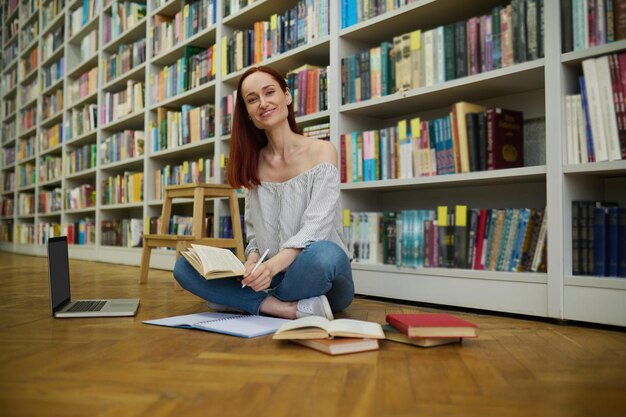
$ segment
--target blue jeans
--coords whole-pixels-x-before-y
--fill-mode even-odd
[[[333,312],[342,311],[350,305],[354,296],[354,287],[351,268],[349,259],[345,252],[335,243],[328,241],[318,241],[311,244],[300,253],[286,271],[276,274],[273,278],[268,291],[256,292],[249,287],[241,288],[241,281],[236,277],[210,280],[206,280],[181,256],[177,259],[173,272],[175,278],[183,288],[201,298],[210,302],[237,308],[252,314],[259,314],[261,303],[270,295],[280,300],[289,302],[322,295],[326,296]]]

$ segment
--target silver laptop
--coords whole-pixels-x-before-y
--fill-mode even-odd
[[[55,317],[62,318],[85,317],[108,317],[131,316],[135,315],[139,304],[139,299],[80,300],[72,301],[70,294],[70,283],[68,249],[67,236],[48,238],[47,252],[48,256],[48,270],[50,286],[50,296],[52,313]]]

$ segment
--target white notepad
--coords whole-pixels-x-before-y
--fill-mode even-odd
[[[284,323],[291,320],[263,316],[207,312],[194,314],[178,316],[160,319],[143,321],[143,323],[147,324],[170,327],[194,329],[202,330],[235,336],[249,338],[272,334]]]

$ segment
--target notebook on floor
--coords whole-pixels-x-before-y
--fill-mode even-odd
[[[199,313],[145,321],[142,323],[170,327],[194,329],[224,334],[238,337],[251,338],[275,333],[278,328],[290,320],[272,317],[254,315],[211,312]]]
[[[51,308],[53,316],[60,318],[87,317],[108,317],[131,316],[135,315],[140,299],[105,299],[71,300],[70,291],[70,280],[67,236],[48,238],[47,250],[48,258],[48,270],[50,289]]]

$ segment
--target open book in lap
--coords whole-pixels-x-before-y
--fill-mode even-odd
[[[245,271],[245,266],[237,257],[233,252],[227,249],[195,244],[191,244],[190,248],[180,254],[185,257],[198,273],[206,279],[212,279],[239,276],[243,276]]]
[[[376,323],[349,319],[339,319],[330,321],[324,317],[318,316],[309,316],[283,323],[274,335],[272,339],[282,340],[305,339],[331,339],[335,337],[367,338],[376,339],[384,339],[385,335],[380,324]]]

